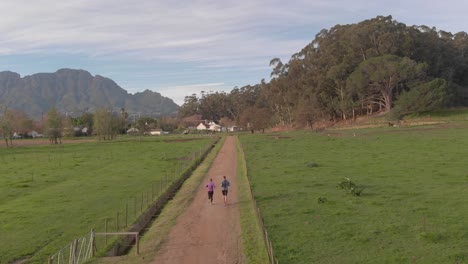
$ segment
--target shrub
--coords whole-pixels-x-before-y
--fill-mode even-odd
[[[323,197],[319,197],[317,201],[319,204],[327,202],[327,198]]]
[[[358,186],[348,178],[344,178],[339,184],[338,182],[338,187],[340,187],[342,189],[346,190],[353,195],[357,196],[361,196],[362,192],[363,192],[364,188]]]

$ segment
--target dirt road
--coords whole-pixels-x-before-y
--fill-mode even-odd
[[[188,208],[178,219],[152,263],[157,264],[225,264],[244,263],[241,249],[240,226],[237,190],[237,166],[236,143],[234,137],[228,137],[219,152],[201,185],[192,203]],[[228,196],[228,204],[224,205],[221,190],[222,175],[225,175],[231,184]],[[215,185],[214,200],[211,206],[207,196],[206,184],[211,177]]]

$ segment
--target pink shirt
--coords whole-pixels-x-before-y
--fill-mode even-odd
[[[213,182],[209,182],[206,186],[207,187],[209,192],[213,192],[215,187],[214,183]]]

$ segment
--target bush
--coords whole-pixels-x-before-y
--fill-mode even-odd
[[[320,205],[321,204],[327,202],[327,198],[323,197],[319,197],[317,201]]]
[[[438,78],[422,84],[400,94],[400,95],[395,103],[395,106],[389,114],[390,119],[401,119],[405,115],[413,113],[420,113],[440,109],[446,106],[450,98],[447,81],[443,79]]]
[[[346,190],[350,193],[355,196],[361,196],[362,192],[363,192],[364,188],[358,186],[348,178],[344,178],[339,184],[338,182],[338,187],[340,187],[342,189]]]

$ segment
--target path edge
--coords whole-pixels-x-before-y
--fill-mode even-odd
[[[248,176],[247,165],[243,148],[238,136],[236,136],[237,158],[238,197],[239,201],[243,202],[241,206],[239,206],[240,210],[240,220],[241,230],[242,250],[247,264],[250,263],[270,263],[268,252],[264,235],[260,223],[262,221],[256,211],[256,203],[253,196],[250,183]]]

